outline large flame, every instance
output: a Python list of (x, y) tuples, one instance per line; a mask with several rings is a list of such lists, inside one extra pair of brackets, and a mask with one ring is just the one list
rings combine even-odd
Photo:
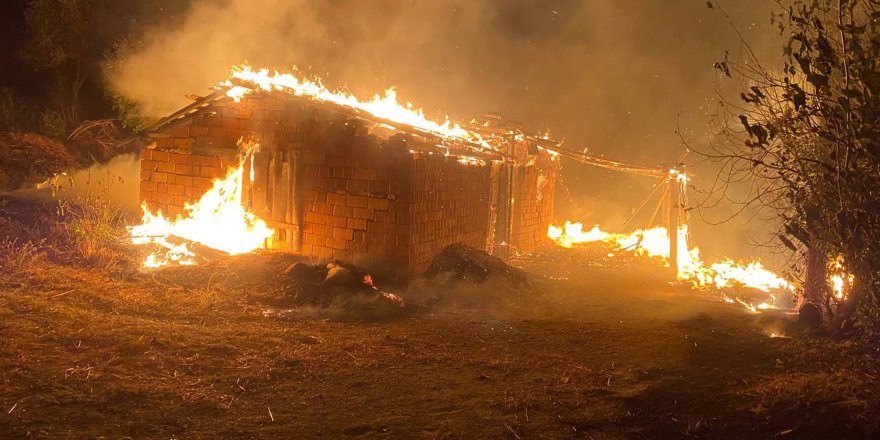
[(280, 90), (300, 96), (306, 96), (323, 101), (327, 101), (366, 112), (380, 118), (418, 128), (441, 136), (458, 138), (488, 146), (479, 135), (463, 128), (446, 117), (441, 123), (428, 119), (422, 109), (416, 108), (409, 102), (399, 103), (396, 88), (385, 89), (384, 95), (375, 94), (371, 100), (361, 100), (346, 91), (331, 91), (324, 86), (320, 79), (310, 80), (298, 77), (295, 70), (289, 73), (282, 73), (265, 69), (255, 70), (247, 65), (233, 66), (230, 79), (220, 85), (227, 88), (226, 95), (237, 101), (255, 90), (251, 87), (264, 91)]
[[(750, 287), (768, 293), (784, 290), (793, 291), (794, 285), (766, 268), (757, 260), (745, 263), (737, 263), (729, 259), (708, 265), (703, 262), (698, 247), (690, 248), (688, 244), (688, 229), (686, 225), (681, 225), (678, 230), (677, 269), (677, 278), (700, 287), (712, 287), (720, 289), (736, 286)], [(668, 230), (663, 227), (639, 230), (629, 233), (609, 233), (596, 226), (585, 232), (583, 224), (566, 221), (562, 227), (550, 226), (548, 230), (548, 237), (561, 247), (570, 248), (578, 244), (601, 242), (615, 250), (631, 252), (636, 255), (656, 258), (664, 264), (668, 265), (671, 245)], [(726, 298), (731, 302), (739, 302), (753, 311), (775, 307), (771, 301), (754, 304), (738, 299)]]
[[(245, 209), (242, 204), (242, 186), (244, 163), (258, 149), (258, 144), (250, 142), (239, 143), (243, 150), (238, 168), (230, 169), (224, 178), (214, 180), (213, 185), (195, 204), (185, 204), (186, 215), (170, 220), (160, 211), (154, 214), (143, 204), (142, 224), (129, 228), (133, 244), (156, 244), (161, 249), (149, 255), (144, 262), (145, 267), (159, 267), (174, 263), (185, 265), (196, 263), (196, 254), (187, 243), (191, 242), (232, 255), (246, 253), (264, 247), (265, 241), (274, 233), (263, 220)], [(182, 243), (173, 243), (181, 239)]]

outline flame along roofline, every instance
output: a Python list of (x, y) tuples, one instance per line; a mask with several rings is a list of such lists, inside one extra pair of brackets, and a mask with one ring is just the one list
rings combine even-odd
[[(513, 159), (503, 151), (488, 148), (476, 142), (460, 137), (450, 136), (413, 126), (408, 124), (379, 117), (368, 112), (355, 108), (305, 95), (298, 95), (280, 90), (265, 91), (254, 86), (248, 96), (276, 96), (284, 99), (309, 101), (359, 119), (371, 122), (377, 126), (391, 127), (395, 131), (411, 134), (425, 140), (419, 146), (433, 145), (435, 151), (419, 150), (420, 153), (433, 154), (465, 159), (472, 159), (494, 161), (509, 161)], [(196, 98), (194, 102), (162, 118), (152, 125), (140, 131), (141, 136), (153, 137), (192, 118), (212, 111), (216, 103), (235, 100), (226, 94), (231, 88), (247, 86), (239, 80), (236, 84), (215, 86), (212, 93)]]

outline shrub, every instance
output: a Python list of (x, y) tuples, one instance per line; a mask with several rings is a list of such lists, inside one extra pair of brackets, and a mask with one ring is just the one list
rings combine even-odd
[(76, 198), (71, 201), (64, 201), (59, 203), (59, 217), (58, 230), (61, 240), (59, 252), (63, 258), (91, 266), (110, 268), (114, 266), (122, 259), (125, 231), (123, 214), (120, 209), (113, 207), (106, 194), (90, 194)]
[(45, 136), (53, 139), (60, 140), (65, 139), (67, 135), (67, 125), (63, 116), (58, 112), (49, 110), (45, 110), (40, 114), (39, 129), (40, 133)]

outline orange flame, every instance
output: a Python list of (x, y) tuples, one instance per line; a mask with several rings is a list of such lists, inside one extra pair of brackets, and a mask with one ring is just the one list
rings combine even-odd
[(853, 274), (847, 272), (844, 265), (844, 261), (842, 256), (839, 256), (831, 261), (831, 268), (830, 283), (834, 297), (839, 301), (846, 299), (850, 289), (855, 280), (855, 278)]
[(213, 185), (196, 203), (184, 205), (186, 216), (178, 216), (172, 221), (166, 218), (161, 211), (154, 214), (146, 206), (142, 204), (143, 215), (141, 224), (130, 228), (130, 236), (134, 244), (156, 244), (161, 249), (149, 255), (144, 262), (145, 267), (160, 267), (174, 263), (182, 265), (195, 265), (197, 254), (185, 244), (174, 244), (170, 238), (174, 237), (192, 242), (233, 255), (245, 253), (264, 247), (265, 240), (272, 236), (273, 232), (264, 221), (245, 209), (242, 204), (242, 183), (244, 163), (258, 148), (257, 143), (239, 141), (239, 145), (244, 151), (238, 167), (229, 170), (225, 178), (214, 180)]
[[(688, 247), (688, 229), (685, 224), (678, 228), (677, 279), (690, 282), (699, 287), (712, 287), (720, 289), (737, 285), (753, 288), (769, 293), (782, 290), (794, 291), (794, 285), (783, 278), (768, 270), (757, 260), (742, 264), (736, 263), (728, 259), (708, 266), (702, 261), (698, 247)], [(658, 258), (663, 264), (668, 265), (671, 244), (668, 231), (664, 226), (622, 234), (602, 231), (598, 225), (588, 231), (584, 231), (583, 224), (566, 221), (562, 227), (550, 226), (548, 230), (548, 237), (561, 247), (570, 248), (577, 244), (600, 242), (617, 251), (629, 251), (636, 255)], [(753, 311), (776, 308), (771, 301), (754, 305), (741, 300), (724, 297), (730, 303), (738, 302)]]
[(232, 67), (230, 78), (219, 85), (227, 88), (226, 94), (237, 102), (246, 95), (254, 91), (251, 86), (263, 91), (284, 91), (299, 96), (306, 96), (363, 111), (380, 118), (414, 127), (444, 137), (458, 138), (477, 143), (487, 148), (492, 149), (479, 135), (463, 128), (446, 117), (443, 121), (439, 122), (428, 119), (421, 108), (416, 108), (409, 102), (399, 102), (396, 89), (392, 87), (384, 91), (384, 95), (375, 94), (371, 100), (361, 100), (347, 92), (330, 90), (325, 87), (320, 79), (310, 80), (296, 76), (296, 69), (288, 74), (264, 69), (255, 70), (246, 64)]

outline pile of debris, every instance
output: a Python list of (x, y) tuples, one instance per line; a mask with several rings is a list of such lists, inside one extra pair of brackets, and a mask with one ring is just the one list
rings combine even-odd
[(447, 247), (433, 259), (425, 273), (424, 278), (436, 281), (442, 280), (446, 282), (480, 284), (493, 279), (518, 287), (528, 282), (525, 272), (509, 265), (502, 260), (484, 252), (463, 244), (454, 244)]
[(469, 291), (489, 281), (516, 288), (529, 282), (525, 273), (486, 253), (463, 245), (451, 245), (436, 257), (423, 277), (411, 283), (409, 288), (380, 286), (369, 273), (345, 262), (316, 263), (307, 257), (287, 253), (263, 251), (216, 259), (204, 265), (167, 267), (151, 274), (160, 283), (172, 284), (189, 290), (210, 289), (241, 295), (248, 301), (277, 310), (286, 310), (288, 315), (326, 318), (344, 320), (373, 320), (397, 318), (418, 312), (455, 292)]
[(0, 190), (9, 190), (18, 189), (28, 185), (37, 183), (57, 174), (73, 168), (76, 164), (76, 160), (70, 153), (65, 145), (57, 141), (37, 134), (26, 133), (0, 132)]
[(286, 253), (261, 251), (253, 253), (221, 258), (205, 265), (168, 267), (153, 274), (159, 282), (172, 284), (188, 289), (214, 289), (224, 292), (241, 294), (249, 301), (280, 310), (298, 310), (300, 315), (306, 313), (313, 317), (347, 320), (374, 320), (401, 316), (413, 310), (402, 298), (377, 286), (370, 275), (351, 265), (342, 262), (314, 263), (306, 257)]

